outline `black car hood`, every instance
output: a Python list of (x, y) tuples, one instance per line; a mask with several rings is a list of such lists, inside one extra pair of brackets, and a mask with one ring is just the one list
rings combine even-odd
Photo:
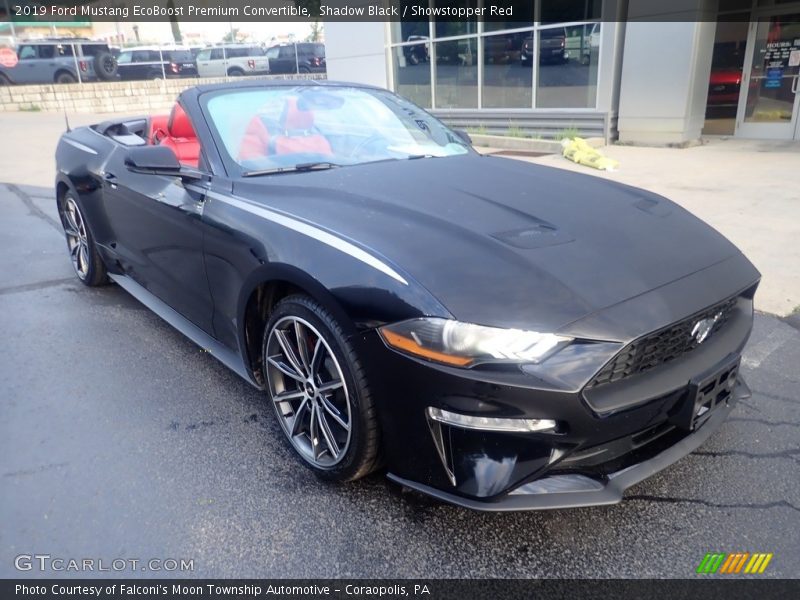
[(284, 211), (354, 240), (409, 275), (438, 299), (458, 320), (498, 326), (554, 330), (589, 314), (657, 288), (729, 258), (740, 252), (720, 234), (675, 204), (655, 194), (595, 177), (508, 159), (470, 154), (456, 157), (383, 162), (308, 173), (279, 174), (236, 183), (235, 193)]

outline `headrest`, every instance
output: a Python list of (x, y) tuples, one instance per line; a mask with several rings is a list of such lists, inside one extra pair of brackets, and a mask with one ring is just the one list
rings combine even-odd
[(196, 134), (187, 115), (181, 105), (176, 103), (171, 112), (168, 125), (168, 129), (170, 136), (178, 138), (195, 138)]
[(285, 131), (302, 130), (308, 130), (312, 128), (314, 124), (314, 114), (310, 111), (301, 109), (298, 105), (298, 98), (288, 98), (283, 121), (283, 127)]

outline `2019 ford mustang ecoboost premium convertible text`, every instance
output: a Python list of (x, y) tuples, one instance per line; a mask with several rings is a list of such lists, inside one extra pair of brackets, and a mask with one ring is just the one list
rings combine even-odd
[(733, 245), (698, 219), (661, 196), (601, 179), (474, 152), (465, 133), (453, 131), (413, 104), (383, 89), (334, 82), (238, 82), (189, 88), (181, 94), (170, 115), (120, 119), (66, 132), (57, 147), (57, 201), (75, 273), (88, 286), (113, 280), (256, 387), (264, 388), (286, 437), (303, 462), (328, 480), (353, 480), (383, 466), (394, 481), (453, 503), (484, 510), (533, 509), (615, 503), (628, 487), (688, 454), (713, 433), (748, 390), (737, 369), (750, 332), (759, 273)]

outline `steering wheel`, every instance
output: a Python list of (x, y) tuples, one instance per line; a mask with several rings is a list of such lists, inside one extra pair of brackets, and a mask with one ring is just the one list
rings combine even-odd
[(377, 133), (373, 133), (365, 139), (357, 144), (349, 153), (348, 156), (355, 157), (359, 155), (367, 148), (371, 145), (377, 142), (383, 142), (384, 144), (382, 149), (385, 149), (387, 140), (383, 135)]

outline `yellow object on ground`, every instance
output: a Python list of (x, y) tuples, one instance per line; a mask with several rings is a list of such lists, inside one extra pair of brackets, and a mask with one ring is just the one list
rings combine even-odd
[(619, 166), (618, 161), (606, 157), (598, 150), (589, 145), (584, 139), (575, 137), (574, 139), (566, 139), (562, 140), (562, 152), (563, 156), (576, 163), (601, 170), (613, 171)]

